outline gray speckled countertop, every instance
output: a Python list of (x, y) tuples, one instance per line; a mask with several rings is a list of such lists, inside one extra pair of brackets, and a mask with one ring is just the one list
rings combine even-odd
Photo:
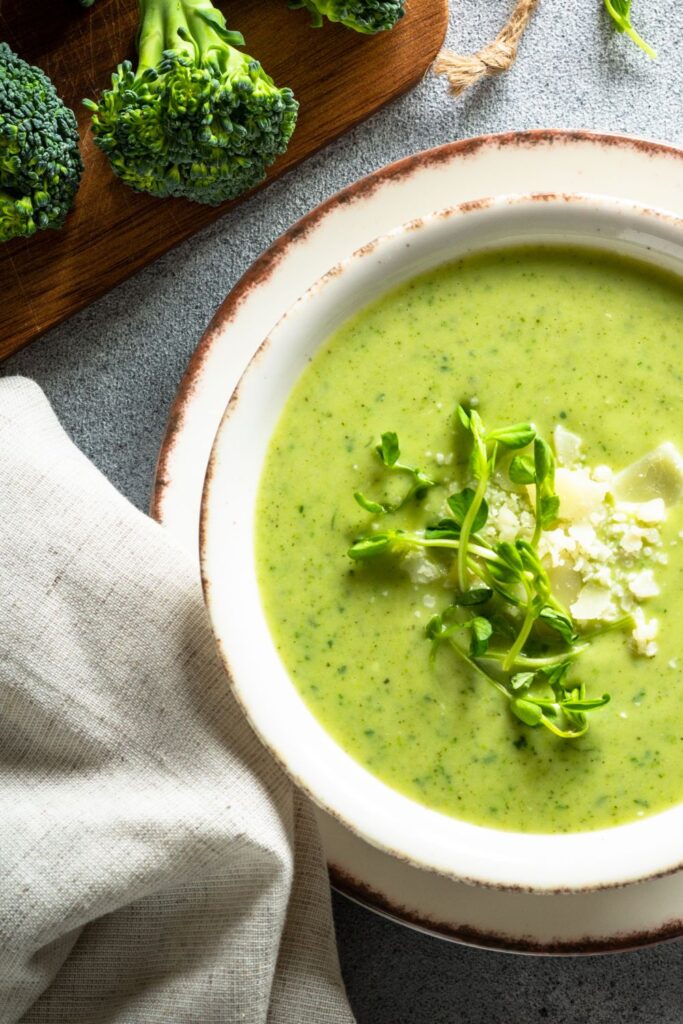
[[(542, 0), (520, 48), (518, 63), (505, 77), (487, 82), (457, 102), (448, 98), (443, 82), (428, 74), (418, 88), (4, 364), (3, 373), (23, 373), (41, 383), (74, 440), (133, 502), (146, 509), (154, 466), (170, 403), (190, 354), (219, 303), (256, 256), (301, 215), (346, 184), (394, 159), (453, 139), (487, 132), (536, 127), (587, 128), (636, 134), (683, 145), (683, 7), (668, 0), (634, 0), (634, 23), (659, 52), (658, 63), (649, 62), (636, 48), (609, 28), (600, 0)], [(343, 971), (359, 1024), (534, 1024), (679, 1024), (683, 1018), (683, 942), (611, 957), (584, 959), (535, 959), (470, 950), (418, 934), (388, 922), (338, 897), (335, 907)], [(475, 49), (495, 36), (513, 0), (453, 0), (448, 44), (463, 53)]]

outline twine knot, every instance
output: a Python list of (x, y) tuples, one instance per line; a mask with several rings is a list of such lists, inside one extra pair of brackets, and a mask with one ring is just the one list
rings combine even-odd
[(467, 55), (459, 55), (447, 50), (442, 50), (435, 63), (435, 71), (446, 76), (453, 94), (457, 96), (464, 92), (482, 78), (499, 74), (508, 70), (515, 60), (520, 39), (539, 0), (518, 0), (508, 22), (492, 42), (475, 54)]

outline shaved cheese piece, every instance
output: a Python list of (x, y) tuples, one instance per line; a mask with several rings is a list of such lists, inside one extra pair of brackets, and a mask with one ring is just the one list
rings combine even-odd
[(555, 475), (555, 490), (560, 499), (560, 520), (579, 521), (586, 518), (600, 509), (609, 490), (609, 484), (592, 480), (588, 472), (582, 469), (571, 470), (564, 468), (558, 468)]
[(644, 502), (617, 502), (614, 510), (618, 513), (623, 513), (633, 518), (638, 522), (645, 525), (655, 525), (663, 523), (666, 518), (666, 506), (663, 498), (657, 498)]
[(576, 601), (571, 605), (570, 610), (575, 620), (580, 621), (591, 621), (608, 619), (614, 616), (615, 610), (609, 589), (590, 582), (583, 586)]
[(683, 498), (683, 457), (672, 442), (665, 442), (617, 474), (614, 479), (613, 492), (616, 498), (634, 502), (646, 502), (659, 497), (668, 505), (672, 505)]
[(660, 590), (654, 578), (654, 573), (652, 569), (643, 569), (629, 579), (628, 586), (630, 591), (637, 600), (644, 600), (658, 595)]
[(572, 467), (581, 461), (581, 446), (582, 442), (579, 436), (565, 429), (561, 424), (555, 426), (553, 433), (553, 444), (559, 466)]

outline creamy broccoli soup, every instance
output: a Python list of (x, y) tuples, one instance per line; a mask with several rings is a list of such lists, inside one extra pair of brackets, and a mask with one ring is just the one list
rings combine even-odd
[(274, 640), (289, 674), (312, 711), (342, 747), (384, 782), (425, 805), (468, 821), (508, 830), (554, 832), (589, 830), (634, 820), (683, 801), (683, 474), (683, 292), (680, 279), (630, 260), (579, 248), (533, 247), (469, 257), (408, 282), (353, 317), (320, 349), (290, 395), (266, 457), (257, 510), (257, 557), (262, 597)]

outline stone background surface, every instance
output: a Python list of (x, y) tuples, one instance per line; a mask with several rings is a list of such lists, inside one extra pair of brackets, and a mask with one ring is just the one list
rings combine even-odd
[[(629, 133), (683, 145), (683, 7), (668, 0), (634, 0), (634, 23), (660, 54), (655, 64), (611, 28), (598, 0), (542, 0), (520, 48), (518, 64), (504, 78), (488, 81), (458, 101), (448, 98), (444, 83), (429, 73), (418, 88), (4, 364), (1, 372), (26, 374), (42, 385), (71, 436), (123, 493), (141, 508), (147, 508), (154, 466), (170, 403), (189, 357), (219, 303), (257, 255), (304, 213), (346, 184), (396, 158), (455, 139), (495, 131), (541, 127), (587, 128)], [(359, 1024), (533, 1024), (536, 1020), (564, 1024), (679, 1024), (683, 1018), (683, 942), (600, 959), (535, 959), (471, 950), (408, 931), (337, 897), (335, 909), (343, 971)], [(495, 35), (512, 6), (512, 0), (452, 0), (448, 44), (462, 53), (476, 49)]]

